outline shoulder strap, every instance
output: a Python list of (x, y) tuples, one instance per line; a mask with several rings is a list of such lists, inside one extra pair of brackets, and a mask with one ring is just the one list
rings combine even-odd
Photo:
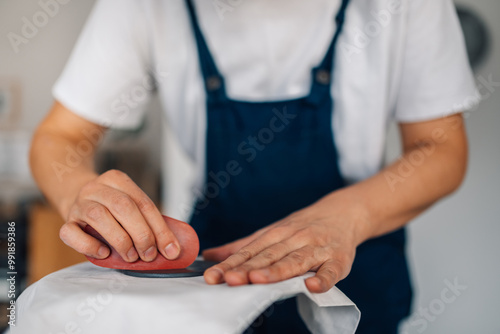
[(197, 45), (199, 61), (203, 77), (208, 100), (216, 99), (219, 100), (226, 99), (224, 80), (217, 67), (203, 35), (201, 31), (192, 0), (186, 0), (190, 19)]

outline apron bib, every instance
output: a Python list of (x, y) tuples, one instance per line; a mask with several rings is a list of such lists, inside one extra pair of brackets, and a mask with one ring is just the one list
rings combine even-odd
[[(339, 171), (337, 153), (331, 126), (334, 102), (331, 96), (331, 87), (334, 70), (335, 49), (344, 24), (345, 13), (349, 0), (343, 0), (336, 17), (337, 29), (322, 62), (311, 71), (312, 81), (309, 94), (303, 98), (271, 102), (249, 102), (233, 100), (227, 97), (224, 78), (219, 71), (202, 34), (192, 1), (187, 0), (188, 10), (197, 45), (200, 65), (205, 85), (207, 121), (206, 138), (206, 159), (205, 182), (203, 194), (197, 201), (190, 222), (200, 238), (201, 249), (218, 246), (246, 236), (286, 216), (311, 204), (331, 192), (343, 187), (345, 183)], [(368, 333), (393, 333), (387, 329), (394, 327), (407, 314), (411, 294), (404, 252), (404, 231), (400, 230), (384, 237), (372, 240), (360, 246), (351, 274), (337, 286), (358, 305), (362, 313), (360, 331), (367, 323)], [(295, 300), (289, 300), (273, 306), (272, 315), (259, 320), (259, 326), (248, 330), (253, 333), (308, 333), (296, 310)], [(386, 310), (391, 307), (402, 313), (396, 316)], [(402, 300), (397, 306), (392, 299)], [(390, 320), (390, 327), (383, 324)], [(381, 331), (373, 331), (383, 325)], [(379, 320), (388, 315), (389, 319)]]

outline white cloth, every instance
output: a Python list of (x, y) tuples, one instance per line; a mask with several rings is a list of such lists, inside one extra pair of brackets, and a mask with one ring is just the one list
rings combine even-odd
[(302, 316), (312, 333), (354, 333), (360, 316), (359, 310), (342, 292), (335, 287), (323, 294), (310, 294), (304, 284), (304, 277), (298, 277), (274, 284), (230, 287), (225, 284), (212, 286), (205, 284), (202, 277), (182, 278), (140, 278), (127, 276), (116, 271), (95, 266), (89, 263), (83, 263), (59, 271), (45, 277), (27, 288), (17, 300), (17, 319), (16, 326), (10, 328), (10, 334), (55, 333), (105, 334), (170, 333), (180, 334), (185, 333), (229, 334), (242, 332), (254, 320), (273, 302), (300, 294), (299, 307)]
[[(332, 95), (336, 103), (332, 124), (339, 155), (339, 165), (344, 178), (349, 182), (361, 181), (379, 171), (383, 163), (386, 132), (389, 121), (412, 122), (434, 119), (466, 109), (476, 92), (455, 10), (451, 0), (352, 0), (347, 10), (344, 32), (340, 35)], [(64, 71), (53, 89), (54, 97), (82, 117), (101, 124), (121, 128), (135, 127), (141, 122), (145, 103), (152, 91), (151, 77), (156, 79), (158, 92), (172, 132), (194, 167), (193, 178), (187, 181), (193, 192), (200, 193), (204, 175), (206, 118), (205, 111), (205, 96), (198, 61), (197, 51), (184, 0), (161, 1), (151, 0), (100, 0), (95, 7)], [(305, 96), (310, 88), (310, 71), (323, 57), (335, 31), (334, 17), (341, 0), (288, 0), (216, 1), (194, 0), (203, 32), (219, 68), (225, 77), (229, 97), (240, 100), (259, 101), (291, 99)], [(190, 207), (191, 203), (178, 203), (168, 205), (173, 208)], [(186, 219), (173, 211), (168, 211), (169, 215)], [(172, 196), (172, 200), (186, 201), (180, 196)], [(178, 177), (170, 177), (174, 183)]]

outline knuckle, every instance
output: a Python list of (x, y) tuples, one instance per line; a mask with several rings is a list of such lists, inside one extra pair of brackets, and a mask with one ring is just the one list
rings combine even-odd
[(114, 209), (119, 212), (123, 214), (129, 213), (132, 207), (133, 207), (133, 203), (132, 199), (128, 196), (124, 194), (120, 194), (111, 199), (111, 204)]
[(253, 255), (250, 251), (246, 249), (241, 249), (243, 250), (238, 251), (238, 254), (237, 252), (239, 258), (245, 261), (249, 260)]
[(128, 251), (128, 250), (132, 245), (132, 243), (127, 233), (116, 233), (113, 237), (113, 245), (117, 250), (121, 250)]
[(171, 234), (168, 230), (164, 229), (162, 229), (156, 233), (156, 239), (160, 241), (168, 241), (170, 240), (172, 235)]
[(322, 271), (323, 277), (329, 282), (331, 282), (340, 278), (339, 271), (340, 273), (339, 268), (333, 265), (327, 265), (329, 266), (325, 266)]
[(309, 228), (302, 228), (295, 232), (294, 237), (304, 240), (305, 239), (310, 239), (311, 235), (311, 232)]
[(272, 261), (276, 259), (277, 255), (275, 251), (270, 250), (266, 250), (262, 252), (261, 255), (265, 260)]
[(135, 243), (140, 246), (147, 246), (151, 245), (155, 243), (155, 239), (152, 233), (147, 231), (139, 234), (134, 238)]
[(302, 264), (306, 262), (306, 258), (303, 253), (297, 252), (293, 252), (289, 254), (290, 259), (294, 262), (300, 264)]
[(105, 216), (106, 214), (105, 209), (102, 205), (95, 203), (97, 204), (92, 204), (88, 206), (87, 210), (85, 212), (85, 217), (93, 221), (98, 221), (102, 220)]
[(147, 197), (145, 197), (138, 201), (137, 205), (141, 212), (150, 212), (154, 211), (155, 208), (156, 210), (156, 207), (152, 201), (152, 200)]
[(126, 177), (126, 174), (123, 172), (119, 170), (115, 169), (111, 169), (102, 174), (102, 177), (105, 178), (115, 179), (118, 178), (122, 178)]

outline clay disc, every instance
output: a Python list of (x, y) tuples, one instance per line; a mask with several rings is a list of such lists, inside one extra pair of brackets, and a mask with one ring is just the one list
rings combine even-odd
[(214, 265), (218, 263), (216, 262), (200, 260), (195, 260), (191, 265), (185, 268), (181, 269), (152, 270), (117, 270), (124, 274), (129, 276), (151, 278), (172, 278), (189, 277), (202, 276), (205, 270)]

